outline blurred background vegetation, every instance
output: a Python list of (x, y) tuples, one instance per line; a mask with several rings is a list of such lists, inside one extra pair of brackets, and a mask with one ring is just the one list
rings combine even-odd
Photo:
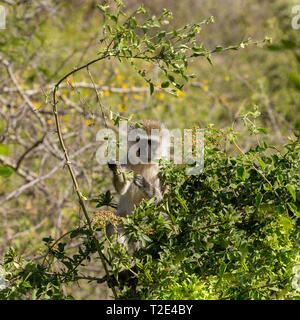
[[(35, 1), (7, 0), (0, 3), (7, 11), (6, 29), (0, 31), (0, 260), (9, 246), (14, 246), (20, 255), (38, 260), (44, 251), (42, 238), (50, 235), (56, 238), (80, 223), (81, 212), (79, 208), (57, 139), (49, 96), (54, 83), (74, 68), (84, 64), (96, 57), (99, 50), (103, 17), (94, 6), (102, 1), (86, 0), (72, 0), (68, 1), (50, 0)], [(199, 22), (213, 15), (214, 23), (204, 26), (200, 36), (205, 46), (212, 49), (217, 45), (225, 47), (251, 38), (255, 41), (272, 38), (272, 45), (254, 46), (213, 56), (213, 66), (203, 59), (195, 59), (189, 67), (189, 71), (197, 75), (176, 97), (159, 90), (150, 95), (148, 86), (132, 67), (114, 59), (93, 65), (90, 69), (105, 106), (125, 117), (133, 116), (134, 120), (149, 118), (160, 119), (170, 128), (204, 127), (212, 123), (218, 128), (225, 128), (235, 123), (235, 130), (243, 132), (243, 126), (237, 119), (240, 114), (257, 106), (262, 114), (260, 121), (269, 133), (267, 140), (280, 147), (295, 130), (300, 130), (300, 31), (291, 28), (292, 8), (298, 1), (282, 0), (264, 1), (252, 0), (164, 0), (143, 0), (144, 6), (156, 15), (164, 8), (170, 9), (174, 16), (171, 27), (177, 27), (190, 22)], [(98, 109), (97, 99), (89, 76), (85, 70), (66, 80), (59, 92), (62, 129), (77, 177), (85, 196), (89, 199), (106, 190), (112, 190), (109, 170), (96, 162), (95, 154), (98, 145), (95, 139), (96, 133), (104, 125)], [(79, 282), (82, 286), (64, 287), (65, 293), (81, 299), (109, 298), (109, 293), (103, 286)], [(248, 150), (253, 141), (245, 132), (240, 139), (243, 149)], [(137, 0), (125, 0), (126, 8), (129, 14), (141, 3)], [(97, 274), (98, 268), (90, 265), (83, 270), (90, 275)], [(161, 81), (157, 68), (150, 71), (155, 81)], [(68, 246), (70, 251), (79, 244), (73, 243)], [(38, 110), (38, 115), (32, 110)]]

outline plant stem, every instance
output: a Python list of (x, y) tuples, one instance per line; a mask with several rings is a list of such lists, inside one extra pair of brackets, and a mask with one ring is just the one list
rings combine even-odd
[[(53, 93), (53, 110), (57, 132), (60, 144), (63, 151), (67, 166), (79, 201), (80, 206), (82, 209), (85, 217), (95, 245), (100, 258), (106, 274), (109, 279), (109, 272), (105, 260), (104, 256), (102, 252), (98, 241), (95, 236), (92, 228), (90, 219), (84, 203), (84, 199), (80, 191), (78, 183), (74, 173), (64, 141), (62, 136), (60, 122), (59, 122), (57, 106), (56, 93), (58, 89), (60, 84), (71, 75), (77, 72), (82, 69), (86, 68), (90, 65), (106, 58), (108, 55), (103, 55), (98, 58), (91, 61), (83, 66), (77, 68), (70, 72), (58, 81), (54, 88)], [(117, 294), (115, 289), (112, 285), (112, 292), (116, 300), (117, 298)]]

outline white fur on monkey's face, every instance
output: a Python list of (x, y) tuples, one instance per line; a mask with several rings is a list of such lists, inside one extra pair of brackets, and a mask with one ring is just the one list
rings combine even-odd
[(133, 129), (129, 131), (128, 138), (128, 151), (127, 158), (128, 162), (132, 165), (141, 164), (149, 164), (158, 163), (154, 160), (160, 160), (168, 148), (169, 144), (168, 136), (164, 130), (152, 129), (149, 136), (144, 129)]

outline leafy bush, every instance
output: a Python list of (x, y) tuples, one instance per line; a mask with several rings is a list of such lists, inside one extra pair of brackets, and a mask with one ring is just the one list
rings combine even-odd
[[(210, 128), (206, 132), (205, 165), (202, 175), (185, 177), (183, 169), (167, 166), (163, 172), (170, 189), (163, 204), (157, 209), (148, 204), (141, 207), (126, 221), (127, 232), (132, 237), (146, 242), (146, 246), (135, 254), (142, 261), (146, 260), (142, 267), (139, 279), (140, 288), (136, 293), (128, 288), (123, 294), (123, 298), (134, 297), (161, 299), (269, 299), (297, 297), (297, 293), (291, 286), (293, 276), (292, 269), (299, 260), (299, 158), (299, 136), (286, 145), (284, 151), (274, 153), (274, 148), (263, 142), (246, 152), (234, 157), (226, 154), (218, 145), (227, 138), (237, 145), (231, 129), (226, 132)], [(169, 219), (163, 218), (164, 214), (168, 215)]]
[[(134, 241), (140, 241), (144, 244), (132, 257), (126, 253), (126, 248), (113, 241), (106, 249), (114, 275), (136, 263), (137, 267), (135, 286), (129, 283), (119, 287), (118, 298), (166, 299), (298, 299), (300, 294), (291, 286), (294, 277), (293, 268), (299, 261), (299, 163), (300, 136), (286, 145), (280, 152), (262, 141), (248, 151), (234, 156), (227, 154), (222, 147), (228, 143), (235, 144), (238, 149), (237, 134), (231, 128), (227, 130), (218, 130), (208, 127), (205, 134), (205, 166), (202, 174), (193, 176), (185, 176), (184, 166), (176, 166), (171, 163), (164, 163), (161, 175), (169, 189), (162, 204), (157, 208), (152, 201), (146, 201), (128, 217), (123, 221), (127, 235)], [(45, 239), (51, 253), (62, 265), (60, 274), (50, 274), (43, 264), (19, 263), (11, 250), (7, 255), (5, 264), (8, 272), (8, 281), (12, 281), (12, 287), (0, 292), (3, 298), (16, 298), (34, 290), (34, 297), (43, 298), (47, 295), (52, 298), (62, 298), (59, 288), (61, 283), (79, 280), (78, 265), (89, 260), (96, 248), (89, 240), (89, 231), (84, 227), (68, 233), (71, 238), (80, 237), (84, 242), (75, 255), (69, 257), (64, 250), (65, 243), (59, 241), (54, 245), (53, 239)], [(93, 219), (94, 230), (103, 230), (108, 214), (104, 212)], [(106, 204), (113, 199), (107, 196), (100, 199)], [(87, 278), (87, 280), (102, 282), (100, 278)], [(250, 132), (257, 132), (257, 128), (251, 126)], [(244, 116), (248, 119), (257, 112)]]

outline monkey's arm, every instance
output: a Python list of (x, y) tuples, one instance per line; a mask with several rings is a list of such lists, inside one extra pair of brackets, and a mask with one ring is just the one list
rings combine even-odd
[(150, 199), (155, 197), (156, 199), (156, 204), (158, 204), (163, 200), (163, 196), (160, 190), (154, 186), (149, 183), (143, 176), (137, 176), (133, 178), (133, 183), (141, 189)]
[(119, 194), (122, 194), (123, 189), (124, 191), (125, 186), (129, 184), (129, 183), (125, 178), (125, 173), (123, 169), (119, 163), (117, 162), (113, 162), (115, 163), (108, 163), (108, 165), (110, 169), (113, 173), (113, 183), (116, 190)]

